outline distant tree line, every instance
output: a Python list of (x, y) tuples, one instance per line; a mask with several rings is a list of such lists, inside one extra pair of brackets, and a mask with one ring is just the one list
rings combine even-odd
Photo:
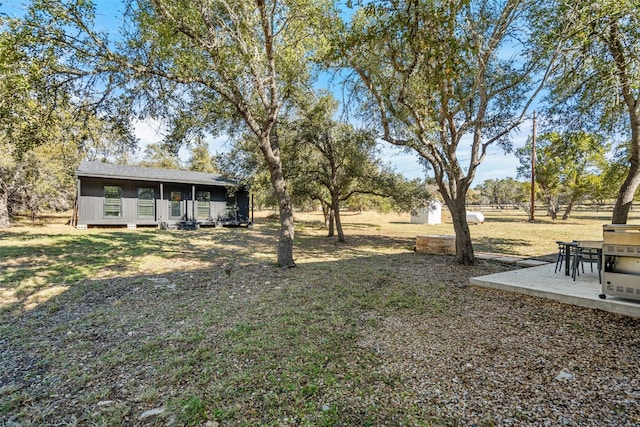
[[(535, 193), (536, 203), (545, 206), (549, 217), (555, 220), (559, 217), (567, 220), (577, 205), (587, 203), (593, 206), (615, 205), (619, 190), (625, 178), (624, 161), (628, 154), (628, 145), (623, 145), (614, 148), (599, 135), (583, 132), (548, 132), (537, 138), (536, 147)], [(487, 180), (476, 186), (473, 201), (494, 206), (498, 208), (515, 207), (529, 211), (531, 198), (531, 164), (532, 143), (530, 139), (525, 145), (516, 151), (520, 164), (517, 177), (527, 181), (522, 181), (511, 178)], [(640, 199), (640, 192), (636, 192), (635, 200)]]

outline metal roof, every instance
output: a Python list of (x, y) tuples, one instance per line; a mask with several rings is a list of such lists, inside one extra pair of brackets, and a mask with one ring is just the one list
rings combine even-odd
[(90, 177), (122, 179), (146, 181), (212, 185), (223, 186), (232, 186), (237, 185), (233, 182), (223, 180), (221, 176), (216, 174), (172, 169), (153, 168), (147, 167), (124, 165), (119, 165), (99, 162), (83, 161), (76, 171), (76, 177)]

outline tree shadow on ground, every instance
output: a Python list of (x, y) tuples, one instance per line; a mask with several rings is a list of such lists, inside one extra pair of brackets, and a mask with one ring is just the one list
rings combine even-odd
[(239, 254), (265, 251), (276, 246), (277, 240), (270, 232), (256, 233), (244, 228), (207, 229), (189, 231), (150, 229), (141, 229), (133, 231), (122, 231), (111, 229), (91, 230), (84, 234), (52, 235), (44, 233), (35, 233), (22, 236), (2, 236), (5, 241), (19, 240), (21, 244), (0, 247), (0, 266), (2, 270), (0, 285), (4, 300), (15, 299), (18, 304), (24, 304), (37, 293), (53, 285), (67, 286), (82, 280), (98, 277), (114, 277), (129, 276), (139, 271), (143, 262), (146, 270), (173, 268), (182, 268), (183, 263), (175, 260), (188, 260), (187, 264), (202, 262), (223, 262)]
[(523, 253), (522, 249), (532, 245), (524, 239), (516, 239), (484, 237), (473, 238), (474, 246), (474, 250), (479, 252), (500, 253), (511, 255), (520, 255)]
[[(206, 265), (210, 268), (225, 269), (226, 265), (244, 257), (268, 265), (275, 264), (279, 230), (277, 220), (256, 222), (254, 229), (238, 228), (204, 228), (186, 231), (150, 229), (127, 230), (115, 229), (99, 229), (55, 235), (38, 232), (26, 234), (8, 233), (0, 236), (5, 245), (0, 248), (0, 287), (5, 302), (0, 305), (20, 307), (28, 303), (49, 286), (70, 286), (79, 281), (95, 278), (126, 277), (153, 271), (180, 271)], [(330, 258), (345, 259), (397, 251), (412, 251), (415, 244), (414, 238), (392, 237), (367, 233), (377, 225), (363, 223), (349, 224), (346, 228), (346, 243), (339, 243), (336, 236), (326, 238), (326, 230), (320, 221), (301, 221), (295, 224), (297, 229), (294, 246), (294, 259), (305, 262)], [(475, 252), (484, 252), (522, 255), (522, 247), (529, 245), (523, 239), (485, 238), (474, 239)], [(553, 255), (541, 257), (551, 260)]]

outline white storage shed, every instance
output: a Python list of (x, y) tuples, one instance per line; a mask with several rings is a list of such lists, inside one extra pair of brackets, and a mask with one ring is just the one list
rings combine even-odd
[(411, 223), (414, 224), (431, 224), (429, 225), (440, 224), (442, 221), (442, 203), (437, 200), (432, 200), (427, 207), (423, 207), (415, 210), (411, 212)]

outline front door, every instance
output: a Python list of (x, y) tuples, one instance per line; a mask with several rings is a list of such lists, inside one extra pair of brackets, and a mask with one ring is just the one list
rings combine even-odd
[(184, 204), (182, 198), (182, 193), (179, 191), (171, 191), (170, 195), (170, 199), (169, 210), (170, 218), (175, 220), (183, 218), (184, 212)]

